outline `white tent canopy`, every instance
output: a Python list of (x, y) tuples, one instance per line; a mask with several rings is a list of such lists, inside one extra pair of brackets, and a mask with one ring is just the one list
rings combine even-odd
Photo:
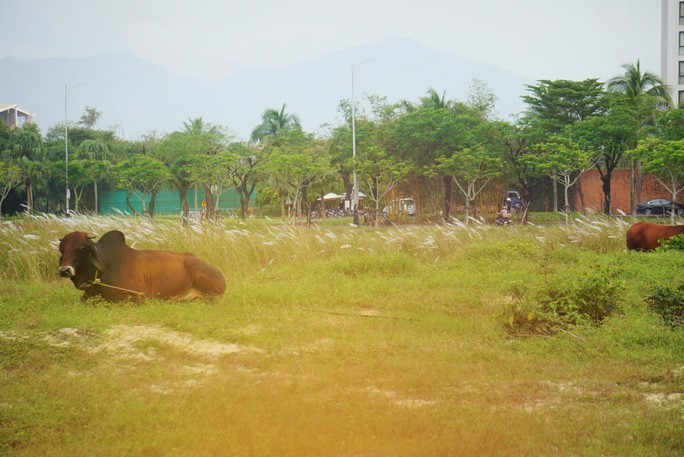
[(344, 199), (346, 195), (342, 194), (338, 194), (331, 192), (332, 193), (325, 194), (322, 198), (325, 200)]
[[(342, 200), (346, 199), (346, 194), (337, 194), (333, 192), (331, 192), (326, 194), (322, 197), (323, 199), (324, 200)], [(361, 198), (366, 197), (364, 196), (366, 195), (361, 192), (359, 192), (359, 198)], [(317, 200), (321, 200), (320, 198)]]

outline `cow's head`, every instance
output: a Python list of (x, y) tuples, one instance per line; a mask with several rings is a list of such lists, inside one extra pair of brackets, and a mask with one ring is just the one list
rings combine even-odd
[(68, 234), (61, 239), (59, 247), (61, 255), (60, 259), (58, 273), (63, 277), (70, 278), (74, 284), (78, 289), (86, 289), (91, 286), (97, 272), (105, 269), (98, 253), (97, 246), (93, 243), (92, 238), (84, 232), (76, 231)]

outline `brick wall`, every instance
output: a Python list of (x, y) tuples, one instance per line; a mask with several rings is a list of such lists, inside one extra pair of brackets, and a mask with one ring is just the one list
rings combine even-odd
[[(614, 170), (611, 188), (612, 208), (613, 212), (619, 209), (628, 214), (632, 212), (630, 205), (630, 176), (631, 170)], [(580, 180), (584, 197), (585, 209), (590, 208), (598, 212), (602, 212), (603, 206), (604, 198), (600, 176), (597, 170), (591, 170), (584, 173)], [(670, 193), (657, 181), (653, 175), (647, 174), (643, 174), (642, 179), (642, 185), (641, 202), (655, 198), (663, 198), (670, 199)], [(575, 194), (577, 205), (580, 206), (579, 192), (576, 189)], [(681, 203), (684, 198), (680, 195), (677, 201)]]

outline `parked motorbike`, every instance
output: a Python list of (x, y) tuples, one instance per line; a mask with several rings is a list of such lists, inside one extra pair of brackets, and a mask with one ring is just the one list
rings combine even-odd
[(496, 224), (500, 226), (504, 225), (509, 226), (510, 224), (510, 218), (505, 218), (500, 216), (496, 218)]

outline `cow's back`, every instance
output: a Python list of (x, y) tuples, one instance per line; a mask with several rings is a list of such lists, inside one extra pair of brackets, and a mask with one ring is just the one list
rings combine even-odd
[(632, 250), (650, 251), (654, 250), (660, 245), (660, 241), (669, 238), (678, 234), (684, 233), (684, 225), (670, 226), (663, 225), (646, 222), (637, 222), (627, 231), (626, 235), (627, 249)]
[(137, 250), (130, 248), (127, 257), (129, 261), (124, 263), (129, 265), (132, 271), (129, 277), (129, 286), (141, 288), (146, 295), (160, 298), (175, 299), (188, 299), (207, 296), (220, 295), (225, 291), (226, 284), (224, 276), (220, 270), (189, 253), (152, 250)]

